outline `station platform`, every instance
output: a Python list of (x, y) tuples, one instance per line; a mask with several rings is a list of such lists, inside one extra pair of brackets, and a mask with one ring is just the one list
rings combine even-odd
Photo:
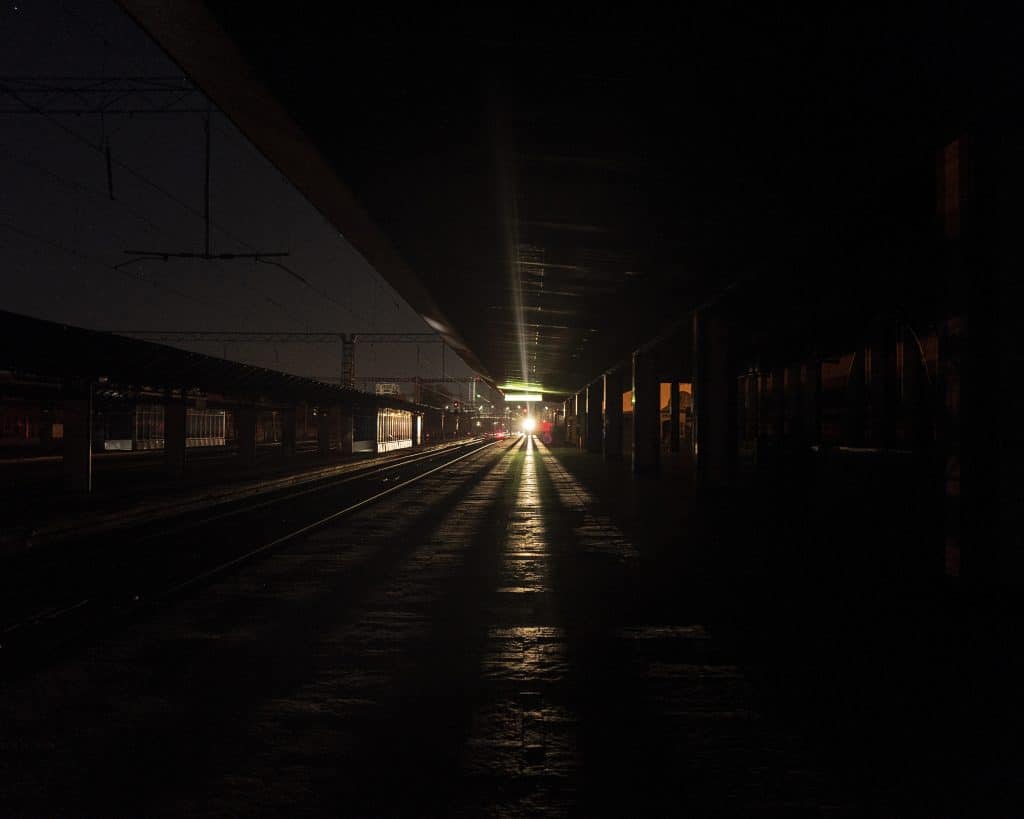
[[(114, 632), (100, 634), (51, 665), (0, 683), (0, 800), (8, 815), (288, 816), (454, 816), (674, 815), (748, 817), (962, 815), (965, 780), (954, 781), (925, 800), (913, 785), (915, 766), (901, 782), (886, 765), (856, 764), (800, 718), (823, 702), (795, 710), (772, 685), (773, 656), (785, 666), (802, 652), (777, 643), (798, 638), (799, 630), (779, 631), (774, 651), (766, 646), (766, 630), (750, 627), (751, 608), (734, 609), (738, 572), (723, 503), (709, 518), (683, 469), (656, 479), (633, 479), (626, 466), (524, 438), (496, 444), (189, 594)], [(816, 689), (814, 658), (804, 657), (790, 676), (802, 692)], [(1013, 791), (1003, 781), (987, 790), (985, 807), (1007, 807)], [(849, 735), (855, 752), (882, 751), (887, 739)]]

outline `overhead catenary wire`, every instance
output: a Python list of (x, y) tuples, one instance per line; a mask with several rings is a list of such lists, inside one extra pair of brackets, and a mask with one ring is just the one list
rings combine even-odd
[[(113, 158), (113, 164), (125, 171), (147, 186), (157, 191), (198, 218), (203, 219), (204, 214), (190, 204), (140, 172), (118, 159)], [(54, 116), (32, 104), (15, 93), (8, 92), (26, 106), (77, 141), (102, 155), (104, 152), (102, 144), (98, 144), (74, 129), (58, 121)], [(221, 226), (214, 222), (214, 226), (226, 236), (243, 245), (252, 249), (252, 245), (237, 237)]]
[[(102, 157), (101, 163), (106, 161), (108, 153), (114, 172), (113, 185), (104, 186), (100, 176), (84, 176), (85, 185), (73, 181), (77, 174), (73, 171), (71, 178), (63, 177), (38, 164), (34, 171), (47, 177), (90, 202), (100, 198), (109, 203), (109, 188), (116, 185), (118, 207), (126, 208), (138, 222), (134, 229), (145, 223), (150, 239), (162, 237), (165, 222), (174, 221), (187, 227), (190, 218), (177, 218), (173, 211), (179, 208), (196, 218), (202, 218), (202, 204), (187, 190), (180, 190), (170, 178), (148, 165), (148, 157), (137, 153), (123, 154), (119, 157), (118, 137), (114, 139), (113, 150), (109, 151), (111, 137), (120, 134), (119, 127), (112, 128), (113, 120), (108, 120), (99, 131), (94, 127), (95, 119), (88, 123), (75, 122), (62, 115), (53, 115), (52, 111), (36, 112), (50, 124), (41, 126), (41, 132), (50, 127), (57, 132), (50, 141), (59, 146), (67, 140), (81, 145), (79, 166), (91, 165), (85, 152), (93, 151)], [(343, 237), (341, 242), (318, 244), (315, 239), (310, 243), (316, 248), (324, 247), (339, 255), (330, 258), (331, 267), (341, 263), (341, 276), (328, 275), (324, 280), (319, 266), (320, 256), (304, 255), (305, 264), (279, 260), (275, 263), (265, 258), (254, 259), (252, 264), (269, 263), (280, 269), (260, 276), (248, 265), (230, 265), (233, 282), (230, 286), (244, 288), (274, 307), (274, 312), (298, 326), (307, 326), (308, 319), (301, 318), (288, 311), (286, 304), (297, 303), (300, 312), (306, 299), (296, 292), (296, 286), (315, 294), (317, 301), (334, 305), (342, 309), (345, 315), (359, 319), (366, 318), (366, 291), (361, 285), (353, 295), (349, 290), (354, 279), (359, 279), (360, 265), (347, 264), (348, 257), (342, 248), (346, 243)], [(21, 238), (12, 240), (16, 247), (22, 240), (52, 247), (56, 253), (79, 259), (85, 266), (80, 275), (98, 275), (102, 267), (104, 277), (113, 271), (133, 283), (132, 289), (141, 284), (160, 290), (195, 305), (211, 306), (211, 298), (203, 291), (218, 283), (202, 266), (191, 264), (177, 272), (161, 274), (150, 265), (134, 266), (124, 270), (110, 261), (103, 247), (91, 241), (83, 241), (74, 233), (65, 236), (55, 229), (45, 227), (41, 221), (29, 225), (36, 233), (13, 224), (2, 226)], [(367, 270), (371, 287), (385, 292), (397, 311), (401, 311), (404, 305), (371, 268)], [(236, 248), (254, 248), (251, 244), (221, 224), (214, 222), (214, 245), (219, 237), (239, 243)], [(155, 101), (158, 106), (171, 108), (186, 95), (202, 93), (190, 86), (177, 94), (168, 92)], [(259, 312), (259, 303), (253, 298), (255, 307), (246, 307), (247, 298), (239, 300), (227, 296), (231, 312), (239, 315)], [(227, 223), (258, 241), (263, 231), (256, 231), (236, 218), (237, 214), (229, 213)], [(130, 125), (131, 120), (123, 118), (116, 125), (129, 131), (122, 144), (128, 146), (143, 138), (142, 134)], [(236, 143), (241, 135), (226, 118), (214, 117), (211, 125), (218, 126), (217, 133), (229, 131)], [(112, 227), (111, 236), (118, 230), (117, 211), (104, 207)], [(211, 266), (219, 274), (226, 277), (229, 265), (214, 261)], [(115, 47), (96, 26), (89, 25), (89, 29), (107, 44)], [(306, 219), (306, 210), (294, 208), (295, 219)], [(131, 235), (133, 226), (122, 221), (124, 235)], [(294, 284), (278, 284), (280, 274), (286, 275)], [(236, 152), (237, 145), (231, 143), (232, 159), (241, 164)], [(261, 176), (255, 175), (262, 186), (269, 175), (265, 173)], [(249, 156), (245, 155), (246, 168), (254, 162)], [(29, 94), (27, 98), (37, 104), (40, 99)], [(133, 201), (142, 206), (138, 211), (130, 205)], [(11, 213), (13, 222), (25, 222)], [(101, 74), (106, 76), (110, 69), (105, 65)], [(146, 72), (143, 67), (138, 76), (143, 79)], [(298, 242), (305, 238), (304, 234), (293, 238)], [(348, 273), (348, 288), (342, 277)], [(272, 212), (267, 220), (279, 217)], [(126, 176), (123, 181), (117, 177), (122, 173)], [(282, 177), (282, 183), (290, 185), (289, 181)], [(29, 247), (26, 258), (34, 251)], [(319, 267), (310, 269), (315, 261)], [(257, 154), (260, 160), (265, 162), (265, 158)], [(145, 211), (154, 218), (146, 218)], [(429, 365), (432, 357), (425, 357)], [(179, 118), (173, 123), (184, 123)], [(104, 213), (97, 207), (95, 213)]]
[[(16, 164), (34, 171), (75, 192), (105, 202), (110, 201), (107, 196), (83, 183), (65, 177), (35, 160), (18, 156), (0, 148), (0, 156)], [(305, 321), (292, 313), (284, 303), (253, 287), (243, 276), (237, 284), (273, 306), (297, 325), (304, 326)], [(152, 231), (159, 231), (158, 226), (143, 214), (120, 200), (112, 200)], [(223, 276), (228, 276), (228, 270), (212, 259), (211, 263)], [(109, 265), (118, 272), (122, 272), (123, 264)], [(143, 277), (131, 276), (140, 281), (150, 281)], [(105, 263), (94, 260), (101, 264)]]
[[(324, 290), (316, 286), (304, 276), (282, 262), (269, 258), (269, 254), (257, 254), (256, 262), (268, 264), (278, 267), (294, 279), (321, 297), (345, 310), (353, 318), (360, 319), (361, 317), (350, 305), (335, 298)], [(235, 138), (238, 132), (233, 125), (229, 128), (223, 127), (214, 120), (211, 124), (211, 129), (231, 138)], [(378, 287), (382, 286), (378, 278), (374, 278), (371, 283)], [(351, 287), (352, 281), (350, 276), (348, 281), (349, 287), (349, 299), (351, 302)], [(398, 302), (393, 299), (397, 310), (401, 308)], [(286, 178), (282, 176), (282, 183), (290, 184)], [(249, 249), (255, 251), (254, 246), (246, 244)]]
[[(39, 162), (33, 159), (16, 155), (4, 148), (0, 148), (0, 155), (11, 162), (34, 171), (71, 190), (105, 202), (110, 201), (107, 195), (96, 190), (84, 183), (65, 177)], [(148, 229), (158, 232), (159, 228), (152, 220), (120, 200), (115, 199), (119, 206), (126, 209), (130, 215), (145, 224)]]
[[(193, 215), (205, 221), (206, 215), (150, 178), (118, 159), (112, 158), (112, 163), (152, 189), (157, 191)], [(60, 122), (47, 112), (43, 111), (18, 95), (12, 94), (21, 103), (82, 144), (106, 157), (106, 153), (102, 144), (97, 144), (84, 135)], [(319, 296), (342, 308), (352, 316), (357, 317), (350, 307), (314, 285), (306, 278), (287, 266), (261, 257), (258, 261), (273, 264), (281, 269), (294, 279)], [(211, 220), (210, 224), (226, 237), (255, 252), (255, 246), (235, 235), (221, 225)]]
[[(305, 322), (297, 316), (293, 315), (289, 309), (281, 302), (267, 294), (250, 285), (243, 276), (239, 281), (240, 286), (265, 300), (279, 310), (289, 319), (298, 325), (305, 326)], [(227, 269), (223, 267), (216, 261), (211, 261), (212, 266), (226, 276), (229, 275)]]
[[(63, 3), (60, 10), (65, 15), (73, 19), (77, 23), (90, 30), (93, 35), (103, 42), (104, 46), (123, 55), (137, 69), (143, 68), (138, 61), (137, 55), (130, 52), (117, 42), (112, 40), (90, 19), (69, 8), (67, 3)], [(144, 74), (145, 70), (139, 73)]]
[(289, 275), (320, 296), (343, 309), (353, 317), (358, 319), (358, 315), (346, 304), (336, 299), (325, 291), (319, 288), (303, 276), (284, 264), (271, 258), (257, 255), (255, 258), (256, 263), (269, 264), (281, 268)]
[[(157, 113), (176, 113), (173, 109), (190, 96), (208, 99), (188, 78), (177, 70), (164, 76), (166, 59), (161, 57), (160, 65), (144, 58), (141, 49), (125, 46), (129, 42), (99, 24), (98, 20), (76, 9), (74, 3), (62, 2), (57, 10), (87, 37), (94, 37), (102, 43), (102, 62), (99, 75), (38, 78), (45, 83), (51, 80), (84, 81), (81, 87), (90, 93), (101, 93), (99, 86), (118, 80), (109, 76), (111, 58), (128, 71), (123, 79), (129, 82), (128, 91), (137, 86), (155, 91), (163, 97), (153, 110)], [(116, 157), (116, 152), (110, 151), (109, 139), (129, 127), (130, 117), (122, 118), (120, 127), (112, 129), (102, 122), (100, 143), (29, 101), (21, 97), (18, 102), (29, 111), (49, 121), (51, 126), (58, 129), (75, 141), (103, 156), (103, 161), (156, 192), (195, 217), (203, 218), (201, 211), (141, 171)], [(302, 287), (324, 300), (345, 310), (348, 315), (361, 319), (362, 314), (353, 308), (358, 305), (350, 291), (343, 300), (339, 300), (288, 265), (277, 262), (277, 267)], [(236, 283), (262, 298), (300, 327), (307, 323), (289, 312), (281, 302), (249, 284), (247, 275), (242, 275)], [(212, 226), (224, 237), (252, 250), (254, 246), (216, 221)], [(239, 133), (226, 118), (222, 124), (219, 116), (210, 123), (211, 127), (237, 140)], [(113, 199), (154, 231), (160, 230), (155, 223), (119, 199)], [(102, 195), (64, 178), (63, 183), (71, 189), (79, 188), (83, 194), (98, 197)], [(184, 294), (169, 285), (156, 285), (147, 277), (127, 274), (128, 278)], [(103, 191), (102, 198), (107, 201), (114, 182), (108, 179), (107, 190)], [(59, 176), (40, 166), (36, 170), (57, 180)], [(107, 263), (92, 257), (90, 263), (109, 268)], [(83, 106), (87, 102), (83, 97), (75, 96)], [(216, 265), (216, 269), (224, 273), (226, 268)], [(72, 250), (66, 246), (60, 249), (66, 252)], [(397, 311), (401, 306), (393, 299)], [(349, 274), (349, 290), (353, 279)]]
[[(118, 52), (137, 72), (139, 77), (144, 78), (149, 73), (139, 60), (138, 55), (125, 48), (123, 44), (110, 38), (96, 25), (95, 21), (69, 7), (68, 3), (62, 3), (60, 11), (67, 17), (71, 18), (77, 24), (87, 29), (104, 44), (104, 70), (108, 50)], [(198, 90), (183, 76), (184, 87), (181, 94), (165, 104), (164, 108), (170, 108), (182, 99)], [(123, 126), (107, 134), (108, 138), (117, 134), (127, 126)]]
[(133, 280), (147, 284), (158, 289), (163, 289), (185, 300), (209, 307), (209, 301), (205, 299), (200, 299), (163, 282), (142, 277), (125, 270), (117, 268), (91, 255), (70, 247), (57, 240), (33, 232), (0, 220), (0, 228), (30, 240), (44, 244), (88, 263)]

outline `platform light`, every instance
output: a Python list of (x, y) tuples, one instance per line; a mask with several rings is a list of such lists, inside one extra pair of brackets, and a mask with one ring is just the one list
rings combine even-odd
[(498, 389), (502, 391), (535, 392), (545, 392), (545, 386), (536, 381), (511, 381), (498, 385)]
[(527, 402), (538, 402), (542, 401), (542, 394), (536, 393), (519, 393), (515, 394), (507, 394), (505, 397), (506, 402), (518, 401)]

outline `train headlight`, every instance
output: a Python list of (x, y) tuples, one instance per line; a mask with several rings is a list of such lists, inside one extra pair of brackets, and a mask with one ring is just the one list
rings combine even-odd
[(533, 433), (536, 427), (536, 422), (532, 417), (528, 417), (523, 420), (522, 425), (523, 432), (526, 434), (530, 434)]

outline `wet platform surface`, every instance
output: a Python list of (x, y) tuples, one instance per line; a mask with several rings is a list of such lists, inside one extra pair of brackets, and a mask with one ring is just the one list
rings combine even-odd
[(147, 619), (95, 640), (51, 668), (3, 685), (0, 708), (0, 803), (11, 816), (553, 815), (834, 816), (888, 815), (884, 807), (851, 795), (794, 731), (762, 711), (748, 677), (699, 620), (699, 606), (682, 598), (694, 582), (660, 583), (658, 546), (623, 531), (603, 504), (542, 443), (520, 441), (500, 443), (167, 607)]

